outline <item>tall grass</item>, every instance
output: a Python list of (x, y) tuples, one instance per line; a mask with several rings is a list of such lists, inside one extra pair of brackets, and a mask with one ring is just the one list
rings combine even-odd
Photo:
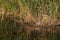
[[(56, 22), (59, 18), (60, 20), (60, 15), (59, 17), (60, 13), (59, 15), (60, 11), (60, 3), (59, 5), (60, 1), (58, 0), (0, 0), (0, 40), (60, 40), (59, 36), (60, 38), (60, 33), (59, 35), (60, 31), (59, 33), (55, 28), (55, 25), (54, 27), (52, 26), (50, 26), (47, 30), (46, 27), (47, 29), (47, 25), (53, 24), (52, 25), (56, 23), (57, 24)], [(48, 29), (51, 28), (50, 31)], [(60, 24), (60, 21), (59, 22)]]

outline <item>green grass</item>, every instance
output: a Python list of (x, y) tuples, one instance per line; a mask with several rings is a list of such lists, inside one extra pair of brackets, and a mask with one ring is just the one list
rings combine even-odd
[[(45, 20), (48, 20), (51, 17), (51, 21), (52, 19), (57, 19), (57, 20), (60, 19), (60, 14), (59, 14), (60, 13), (60, 4), (59, 4), (59, 0), (8, 0), (8, 1), (7, 0), (0, 0), (1, 6), (2, 6), (2, 8), (4, 9), (4, 14), (0, 12), (0, 13), (4, 15), (0, 15), (0, 40), (60, 40), (59, 37), (60, 37), (60, 35), (59, 32), (56, 31), (56, 29), (54, 29), (50, 33), (46, 32), (46, 34), (43, 35), (43, 32), (34, 29), (33, 30), (30, 30), (30, 29), (27, 30), (27, 28), (26, 27), (32, 27), (33, 28), (33, 26), (35, 26), (37, 21), (42, 21), (44, 25)], [(29, 20), (32, 22), (28, 22)], [(44, 21), (42, 21), (43, 19)], [(44, 20), (45, 17), (45, 20)], [(0, 10), (1, 11), (1, 9)], [(41, 15), (41, 14), (43, 14)], [(40, 17), (40, 16), (42, 16)], [(33, 19), (35, 19), (33, 20)], [(29, 25), (27, 26), (27, 25)], [(30, 20), (31, 19), (31, 20)], [(47, 21), (46, 21), (47, 22)], [(52, 21), (53, 22), (53, 21)], [(60, 22), (60, 21), (59, 22)], [(42, 24), (42, 23), (41, 23)], [(47, 23), (46, 23), (47, 24)], [(40, 26), (41, 27), (41, 26)], [(52, 27), (52, 26), (51, 26)], [(43, 30), (43, 29), (42, 30)], [(29, 31), (28, 31), (29, 30)]]

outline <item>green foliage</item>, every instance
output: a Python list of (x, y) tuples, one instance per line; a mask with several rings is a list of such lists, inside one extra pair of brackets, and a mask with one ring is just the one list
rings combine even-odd
[(19, 7), (19, 5), (16, 0), (1, 0), (1, 3), (3, 7), (7, 10), (9, 10), (18, 9)]
[[(58, 4), (59, 4), (59, 0), (21, 0), (24, 5), (24, 6), (28, 6), (30, 10), (32, 11), (32, 14), (36, 15), (36, 16), (40, 14), (39, 12), (42, 12), (40, 11), (42, 9), (43, 11), (46, 11), (46, 13), (53, 17), (53, 18), (57, 18), (57, 16), (60, 14), (58, 13), (58, 6), (59, 6)], [(45, 7), (47, 7), (47, 9)], [(44, 8), (46, 9), (44, 10)], [(40, 10), (39, 9), (40, 8)], [(41, 8), (40, 7), (41, 7)], [(47, 10), (47, 11), (46, 11)], [(57, 15), (56, 15), (57, 14)]]
[[(24, 21), (25, 21), (26, 18), (30, 18), (30, 15), (32, 18), (34, 16), (38, 18), (40, 16), (40, 14), (45, 14), (52, 17), (53, 18), (57, 19), (58, 17), (60, 18), (60, 14), (59, 14), (60, 13), (60, 4), (59, 4), (59, 0), (20, 0), (20, 1), (19, 0), (0, 0), (1, 3), (4, 9), (5, 12), (4, 14), (0, 16), (0, 18), (1, 20), (0, 20), (0, 40), (60, 40), (59, 36), (60, 37), (60, 35), (59, 32), (58, 32), (55, 29), (50, 32), (47, 32), (45, 34), (43, 34), (44, 32), (41, 31), (39, 30), (39, 31), (34, 29), (34, 27), (33, 30), (28, 29), (26, 27), (32, 27), (36, 25), (32, 25), (36, 23), (32, 23), (32, 22), (30, 23), (27, 22), (25, 23)], [(21, 2), (21, 4), (18, 3)], [(39, 19), (36, 19), (36, 20), (39, 20)], [(20, 9), (20, 7), (22, 8)], [(31, 13), (29, 13), (31, 11)], [(30, 14), (32, 14), (32, 16)], [(44, 30), (43, 28), (42, 30)], [(29, 8), (27, 9), (27, 8)], [(11, 11), (9, 12), (9, 11)], [(17, 12), (17, 11), (19, 11)], [(13, 13), (15, 13), (13, 14)], [(20, 13), (18, 14), (18, 13)], [(27, 15), (29, 15), (27, 16)], [(21, 20), (23, 20), (21, 21)], [(19, 1), (19, 2), (18, 1)], [(22, 7), (21, 6), (22, 6)], [(20, 12), (21, 11), (21, 12)], [(29, 17), (28, 16), (29, 16)], [(2, 18), (3, 17), (3, 18)], [(38, 26), (37, 26), (38, 27)]]

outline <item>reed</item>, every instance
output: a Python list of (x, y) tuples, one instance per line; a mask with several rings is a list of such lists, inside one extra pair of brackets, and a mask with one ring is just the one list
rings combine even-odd
[(57, 24), (57, 20), (60, 24), (60, 21), (58, 21), (60, 18), (60, 13), (59, 15), (60, 11), (60, 3), (59, 5), (60, 1), (58, 0), (0, 0), (0, 40), (60, 40), (59, 36), (60, 38), (60, 34), (58, 33), (60, 33), (57, 29), (56, 31), (56, 27), (59, 27), (57, 26), (49, 26), (51, 27), (48, 26), (47, 28), (47, 25), (52, 25)]

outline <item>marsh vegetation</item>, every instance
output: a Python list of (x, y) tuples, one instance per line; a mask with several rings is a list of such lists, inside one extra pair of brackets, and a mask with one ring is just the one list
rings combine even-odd
[(0, 0), (0, 40), (60, 40), (60, 0)]

